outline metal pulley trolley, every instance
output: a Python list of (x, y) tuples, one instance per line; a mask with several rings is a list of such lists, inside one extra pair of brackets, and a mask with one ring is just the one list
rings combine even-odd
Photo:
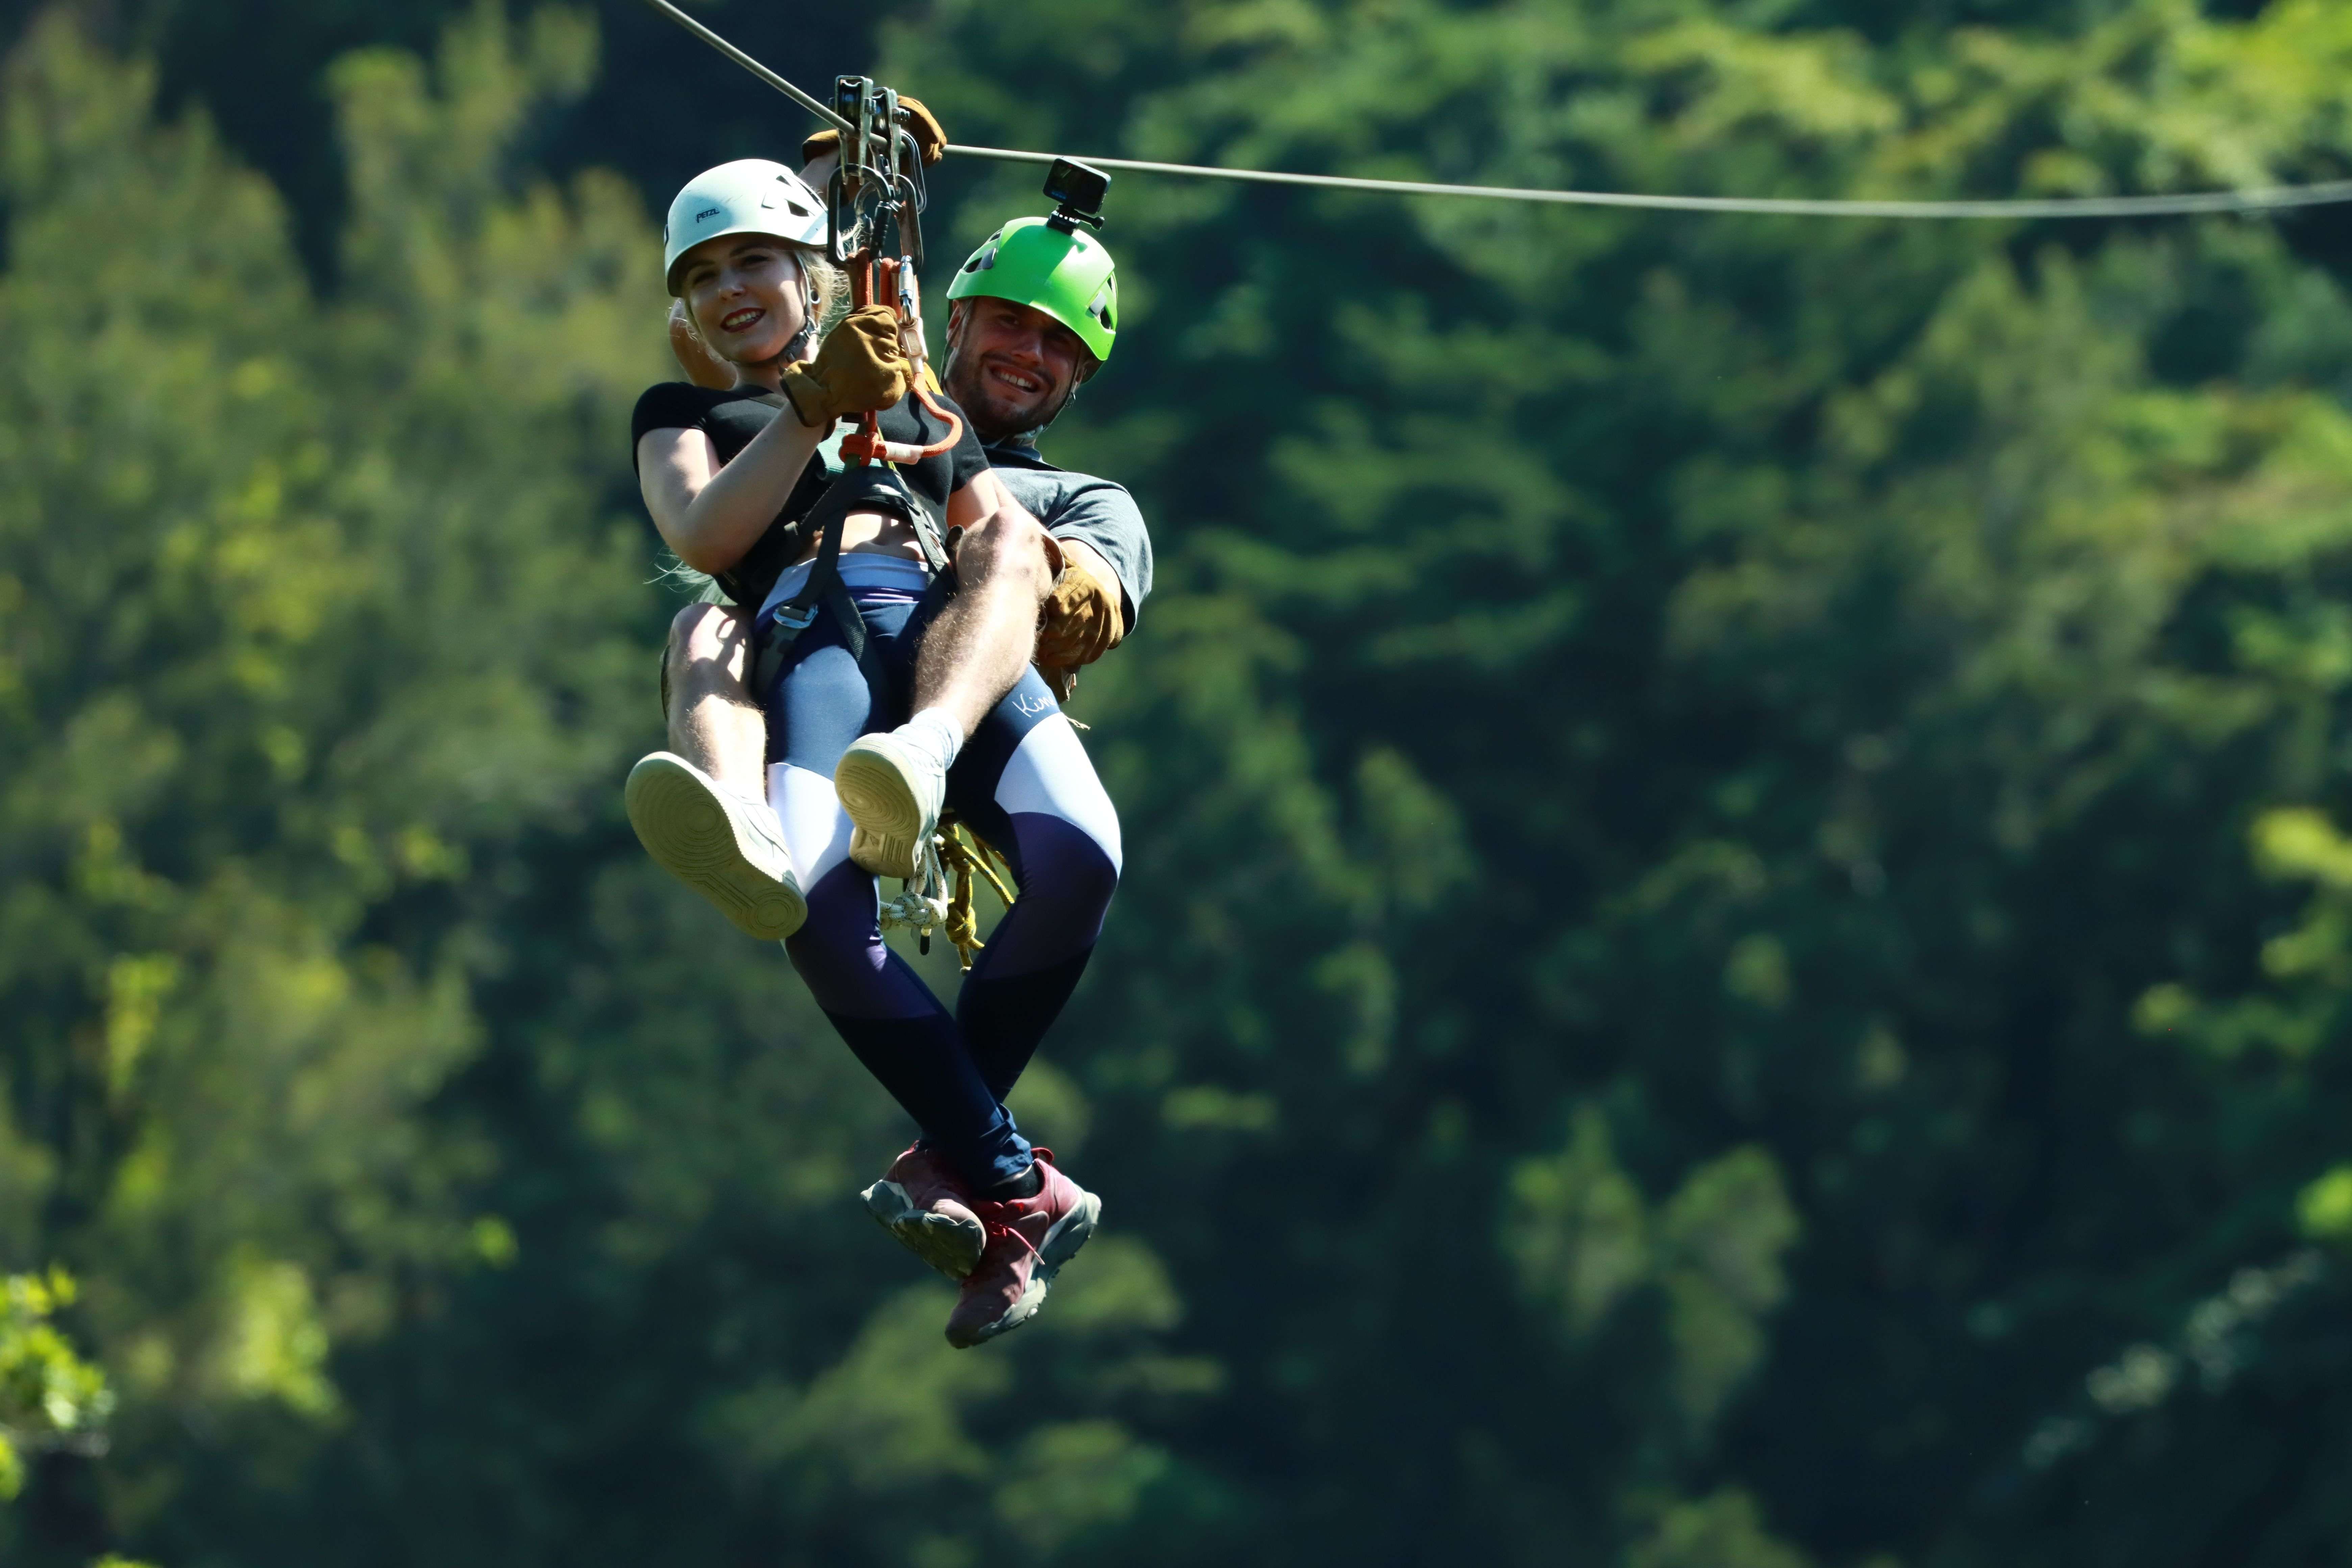
[[(897, 310), (902, 331), (919, 322), (919, 271), (924, 258), (919, 217), (927, 204), (920, 153), (895, 90), (858, 75), (836, 79), (834, 110), (844, 124), (839, 164), (827, 183), (828, 256), (849, 275), (853, 309), (885, 301)], [(962, 420), (953, 409), (941, 405), (918, 378), (910, 390), (930, 415), (947, 425), (946, 436), (925, 447), (887, 440), (880, 435), (878, 412), (862, 414), (858, 430), (841, 441), (843, 457), (857, 462), (912, 463), (947, 452), (962, 437)], [(886, 232), (893, 244), (884, 252), (879, 244)]]

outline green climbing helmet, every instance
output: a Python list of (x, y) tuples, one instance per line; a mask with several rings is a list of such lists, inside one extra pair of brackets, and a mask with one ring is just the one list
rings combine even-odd
[(1007, 222), (977, 248), (958, 272), (947, 293), (950, 300), (976, 296), (1000, 298), (1039, 310), (1071, 330), (1099, 362), (1109, 358), (1117, 331), (1117, 283), (1115, 263), (1106, 247), (1089, 233), (1071, 230), (1042, 217), (1023, 217)]

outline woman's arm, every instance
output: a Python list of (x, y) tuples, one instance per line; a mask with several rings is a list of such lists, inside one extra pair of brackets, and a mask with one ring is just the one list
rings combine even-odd
[(732, 567), (763, 534), (783, 508), (826, 431), (805, 426), (787, 407), (731, 461), (721, 465), (707, 435), (698, 428), (659, 428), (648, 431), (639, 440), (637, 451), (641, 494), (660, 534), (687, 566), (712, 574)]

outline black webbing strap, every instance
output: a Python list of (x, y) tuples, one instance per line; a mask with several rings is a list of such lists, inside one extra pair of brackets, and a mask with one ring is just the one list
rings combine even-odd
[(763, 626), (754, 644), (750, 689), (755, 700), (763, 702), (792, 647), (822, 608), (832, 615), (846, 647), (877, 697), (887, 691), (887, 676), (862, 616), (840, 576), (838, 562), (846, 516), (856, 510), (886, 510), (900, 516), (912, 526), (933, 574), (933, 589), (945, 574), (947, 555), (935, 521), (894, 470), (875, 464), (847, 469), (835, 478), (803, 521), (803, 527), (818, 531), (819, 547), (803, 586)]
[(947, 564), (936, 569), (908, 623), (911, 627), (926, 628), (957, 591), (959, 586), (953, 565), (953, 553), (962, 530), (950, 529), (940, 545), (940, 553)]

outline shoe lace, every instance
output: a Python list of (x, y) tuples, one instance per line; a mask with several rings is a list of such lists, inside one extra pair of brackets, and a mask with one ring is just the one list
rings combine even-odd
[(982, 1223), (984, 1230), (991, 1238), (1002, 1236), (1008, 1237), (1016, 1241), (1035, 1259), (1042, 1261), (1042, 1253), (1007, 1217), (1017, 1200), (997, 1200), (975, 1199), (972, 1205)]
[(726, 785), (717, 786), (733, 798), (738, 807), (737, 816), (766, 847), (782, 857), (789, 868), (790, 852), (782, 832), (782, 824), (774, 809), (765, 800), (759, 800)]

